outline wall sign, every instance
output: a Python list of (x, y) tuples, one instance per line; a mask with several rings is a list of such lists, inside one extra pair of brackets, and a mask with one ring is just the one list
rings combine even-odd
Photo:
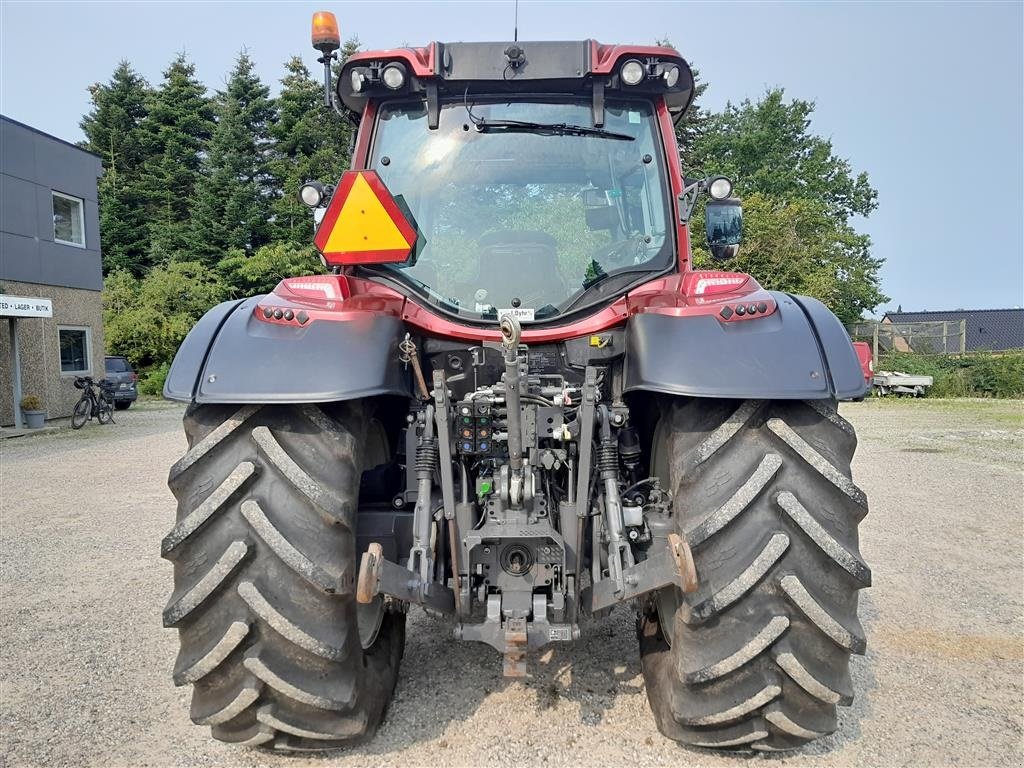
[(0, 317), (42, 317), (49, 318), (53, 316), (51, 299), (22, 297), (0, 294)]

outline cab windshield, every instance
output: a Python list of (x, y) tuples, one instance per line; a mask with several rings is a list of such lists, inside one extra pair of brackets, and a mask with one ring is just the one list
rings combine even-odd
[(371, 163), (394, 196), (400, 197), (414, 218), (419, 234), (417, 252), (409, 263), (371, 268), (403, 282), (440, 308), (469, 320), (489, 320), (514, 307), (522, 321), (541, 321), (600, 302), (649, 273), (662, 271), (673, 265), (672, 242), (666, 229), (668, 198), (652, 106), (646, 102), (607, 101), (604, 129), (594, 130), (590, 102), (515, 101), (475, 101), (444, 104), (437, 130), (428, 130), (424, 104), (383, 105), (379, 113)]

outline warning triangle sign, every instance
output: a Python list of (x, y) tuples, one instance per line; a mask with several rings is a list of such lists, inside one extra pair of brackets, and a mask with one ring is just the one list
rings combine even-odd
[(314, 237), (314, 242), (329, 265), (344, 265), (405, 262), (409, 257), (416, 242), (416, 229), (400, 208), (376, 172), (372, 170), (344, 172)]

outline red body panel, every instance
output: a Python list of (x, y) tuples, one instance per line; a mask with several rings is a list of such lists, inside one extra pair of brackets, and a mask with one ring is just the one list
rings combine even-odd
[[(426, 46), (376, 50), (355, 53), (345, 62), (365, 62), (389, 60), (402, 60), (418, 78), (436, 75), (437, 43), (431, 43)], [(680, 54), (673, 48), (658, 46), (606, 45), (591, 39), (591, 74), (608, 74), (612, 72), (617, 61), (624, 56), (668, 58), (677, 58)]]
[[(561, 325), (523, 328), (522, 336), (523, 343), (543, 343), (595, 334), (621, 325), (632, 315), (648, 313), (685, 317), (713, 315), (722, 323), (752, 322), (772, 314), (778, 309), (774, 298), (751, 278), (734, 290), (711, 295), (688, 295), (683, 292), (685, 275), (674, 274), (648, 282), (581, 319)], [(338, 300), (294, 297), (284, 287), (285, 281), (254, 308), (254, 316), (261, 321), (289, 325), (302, 325), (316, 321), (344, 321), (352, 319), (354, 313), (372, 312), (396, 315), (426, 335), (470, 341), (501, 341), (501, 334), (497, 328), (459, 323), (429, 309), (395, 290), (370, 280), (342, 275), (335, 278), (344, 283), (339, 293), (346, 298)], [(293, 319), (268, 317), (264, 310), (292, 309)], [(746, 307), (763, 305), (763, 310), (740, 315), (734, 310), (740, 305)], [(299, 311), (305, 312), (308, 318), (303, 324), (296, 318)], [(721, 315), (725, 307), (729, 308), (728, 318)]]
[(420, 47), (387, 49), (371, 51), (357, 52), (347, 59), (345, 63), (365, 61), (392, 60), (400, 59), (408, 66), (415, 76), (420, 77), (433, 76), (436, 72), (436, 43), (432, 43), (427, 46)]
[(853, 346), (858, 358), (866, 382), (870, 385), (873, 381), (873, 356), (871, 346), (866, 342), (853, 342)]
[(688, 227), (681, 221), (679, 196), (682, 192), (683, 182), (681, 166), (679, 159), (679, 148), (672, 117), (662, 98), (657, 100), (656, 113), (661, 133), (663, 146), (666, 154), (665, 161), (670, 183), (671, 201), (670, 210), (676, 225), (679, 269), (684, 272), (691, 268), (691, 250)]
[(591, 39), (591, 74), (607, 74), (612, 72), (616, 63), (621, 57), (629, 55), (640, 58), (646, 57), (665, 58), (676, 58), (680, 55), (675, 49), (659, 46), (642, 46), (604, 45)]

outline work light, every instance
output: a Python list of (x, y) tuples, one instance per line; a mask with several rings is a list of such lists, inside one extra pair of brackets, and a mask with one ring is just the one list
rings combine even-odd
[(389, 89), (398, 90), (404, 86), (406, 79), (406, 71), (404, 66), (396, 61), (387, 65), (383, 70), (381, 77), (384, 83)]
[(315, 181), (309, 181), (300, 186), (299, 193), (299, 197), (304, 204), (311, 208), (315, 208), (319, 206), (324, 198), (324, 189), (323, 185)]
[(708, 191), (711, 197), (716, 200), (724, 200), (730, 197), (732, 190), (732, 183), (727, 177), (719, 176), (712, 179), (708, 185)]
[(625, 62), (620, 69), (620, 76), (622, 80), (626, 85), (633, 86), (641, 82), (645, 76), (645, 69), (642, 63), (634, 58)]
[(669, 88), (675, 87), (679, 80), (680, 70), (678, 66), (674, 65), (668, 65), (664, 70), (662, 74), (665, 84)]

